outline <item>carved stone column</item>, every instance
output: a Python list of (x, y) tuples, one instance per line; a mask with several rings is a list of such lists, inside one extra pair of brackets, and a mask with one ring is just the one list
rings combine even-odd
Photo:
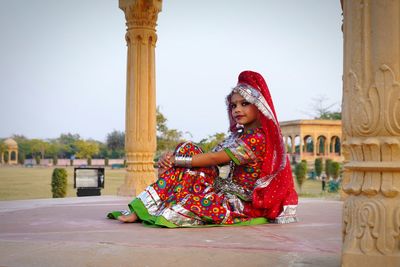
[(345, 166), (343, 190), (349, 195), (344, 204), (343, 225), (342, 266), (400, 266), (400, 107), (400, 0), (347, 0), (342, 2), (344, 18), (343, 31), (344, 35), (343, 112), (343, 127)]
[(124, 11), (125, 15), (127, 28), (126, 39), (128, 48), (127, 73), (126, 116), (126, 130), (125, 147), (127, 163), (127, 172), (124, 183), (118, 190), (118, 195), (134, 196), (141, 192), (144, 188), (155, 180), (155, 171), (153, 165), (153, 160), (156, 148), (156, 101), (155, 78), (155, 47), (157, 39), (156, 30), (155, 30), (158, 14), (161, 10), (162, 0), (119, 0), (119, 7)]

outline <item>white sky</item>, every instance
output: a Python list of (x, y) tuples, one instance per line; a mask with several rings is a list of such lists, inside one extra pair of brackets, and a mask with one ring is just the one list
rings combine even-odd
[[(157, 104), (168, 120), (168, 126), (192, 134), (192, 140), (196, 141), (218, 132), (226, 132), (228, 126), (225, 102), (225, 97), (236, 83), (238, 74), (243, 70), (255, 70), (263, 75), (271, 91), (279, 121), (311, 118), (305, 112), (311, 112), (311, 98), (323, 95), (339, 109), (342, 93), (342, 18), (339, 0), (163, 0), (163, 9), (158, 18), (156, 60)], [(56, 138), (62, 133), (78, 133), (84, 138), (91, 138), (104, 141), (107, 134), (115, 129), (123, 131), (125, 127), (126, 64), (125, 17), (116, 0), (0, 0), (0, 137), (4, 138), (14, 134), (22, 134), (30, 138)]]

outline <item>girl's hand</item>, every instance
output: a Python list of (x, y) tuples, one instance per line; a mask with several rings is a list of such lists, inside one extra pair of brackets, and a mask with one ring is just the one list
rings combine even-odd
[(166, 169), (172, 167), (174, 163), (174, 159), (173, 154), (172, 152), (165, 152), (160, 158), (158, 162), (158, 167), (164, 169)]

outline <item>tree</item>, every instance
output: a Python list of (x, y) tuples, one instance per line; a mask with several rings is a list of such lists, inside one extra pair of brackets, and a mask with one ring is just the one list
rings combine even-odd
[(311, 115), (314, 119), (335, 120), (341, 120), (341, 112), (339, 107), (339, 110), (332, 110), (336, 105), (335, 103), (331, 104), (327, 103), (328, 99), (325, 95), (321, 95), (314, 98), (312, 98), (311, 109), (312, 109), (312, 113), (307, 115)]
[(48, 143), (40, 139), (31, 139), (30, 142), (31, 147), (32, 157), (36, 158), (40, 155), (42, 159), (44, 159), (45, 153), (49, 145)]
[(111, 150), (111, 157), (114, 158), (119, 158), (124, 156), (125, 140), (125, 133), (121, 131), (114, 130), (114, 131), (108, 134), (106, 140), (106, 144), (108, 149)]
[(183, 141), (183, 134), (182, 132), (175, 129), (169, 129), (166, 124), (167, 120), (165, 116), (160, 112), (159, 108), (158, 106), (156, 111), (157, 131), (157, 147), (156, 158), (157, 158), (164, 152), (173, 150), (179, 142)]
[(102, 158), (109, 158), (110, 154), (107, 145), (103, 143), (99, 143), (99, 157)]
[(61, 154), (64, 146), (56, 141), (57, 140), (51, 140), (48, 144), (45, 157), (48, 158), (58, 158)]
[(205, 152), (211, 151), (213, 148), (223, 141), (226, 137), (225, 133), (216, 133), (213, 135), (208, 136), (208, 138), (204, 139), (203, 139), (199, 142), (199, 146), (201, 146)]
[(79, 158), (92, 158), (92, 156), (98, 153), (99, 153), (99, 146), (97, 142), (91, 141), (89, 141), (79, 140), (75, 142), (75, 147), (76, 145), (77, 151), (76, 156)]
[(65, 133), (67, 134), (62, 134), (56, 139), (57, 141), (60, 145), (60, 152), (59, 156), (62, 157), (70, 158), (71, 156), (76, 154), (77, 150), (75, 144), (79, 139), (80, 141), (80, 136), (81, 135), (77, 134)]
[(297, 164), (296, 163), (295, 170), (295, 174), (296, 180), (299, 186), (300, 190), (300, 193), (302, 190), (302, 186), (305, 180), (306, 180), (307, 170), (307, 163), (303, 161)]
[(159, 107), (157, 107), (156, 112), (157, 135), (161, 135), (169, 130), (166, 124), (167, 120), (166, 118), (161, 112)]
[(322, 172), (323, 166), (322, 158), (316, 158), (315, 161), (315, 168), (316, 176), (319, 177), (320, 177)]
[(107, 147), (111, 150), (116, 150), (121, 149), (123, 150), (125, 146), (125, 133), (121, 131), (114, 130), (114, 131), (108, 134), (107, 135), (106, 141)]
[(167, 129), (161, 136), (157, 136), (157, 152), (161, 152), (170, 151), (174, 149), (175, 149), (176, 145), (182, 141), (182, 132), (175, 129)]

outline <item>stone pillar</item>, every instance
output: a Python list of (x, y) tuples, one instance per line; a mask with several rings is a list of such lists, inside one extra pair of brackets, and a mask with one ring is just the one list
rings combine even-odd
[(153, 160), (156, 149), (156, 99), (155, 76), (155, 47), (157, 39), (156, 30), (155, 30), (158, 14), (161, 10), (162, 0), (119, 0), (119, 7), (124, 11), (126, 20), (127, 29), (126, 38), (128, 50), (127, 59), (127, 82), (126, 105), (126, 130), (125, 147), (127, 163), (127, 172), (124, 183), (118, 190), (118, 195), (131, 196), (135, 196), (151, 183), (155, 181), (155, 171), (153, 165)]
[(283, 136), (285, 145), (285, 152), (288, 153), (288, 137), (287, 136)]
[(293, 155), (295, 155), (296, 154), (295, 149), (295, 135), (292, 135), (291, 137), (292, 139), (291, 148), (292, 146), (291, 150)]
[(345, 176), (343, 190), (349, 195), (344, 203), (343, 218), (343, 227), (342, 266), (400, 266), (400, 107), (400, 0), (347, 0), (342, 2), (344, 19), (343, 30), (344, 35), (343, 104), (343, 144), (345, 160)]
[(317, 154), (317, 152), (320, 153), (319, 149), (318, 138), (318, 136), (317, 138), (314, 134), (312, 137), (313, 141), (313, 157), (316, 158)]
[(327, 136), (328, 136), (328, 135), (323, 139), (324, 141), (324, 151), (323, 156), (325, 157), (329, 155), (329, 146), (330, 142)]
[(304, 138), (303, 135), (300, 135), (299, 151), (300, 160), (304, 159), (303, 158), (304, 141), (303, 138)]

